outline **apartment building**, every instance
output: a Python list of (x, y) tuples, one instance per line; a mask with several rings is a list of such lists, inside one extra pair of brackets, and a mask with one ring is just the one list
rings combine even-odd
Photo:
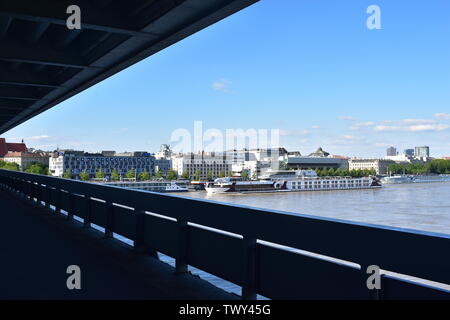
[(388, 166), (395, 163), (395, 161), (386, 159), (368, 159), (358, 158), (348, 159), (349, 169), (350, 170), (368, 170), (373, 169), (377, 172), (375, 173), (382, 175), (387, 174), (388, 170)]
[(196, 172), (200, 172), (200, 179), (207, 179), (208, 172), (211, 172), (213, 177), (218, 177), (222, 171), (227, 176), (231, 173), (232, 169), (232, 161), (228, 159), (225, 154), (195, 154), (191, 153), (189, 154), (179, 155), (172, 158), (172, 169), (177, 172), (178, 176), (182, 176), (183, 174), (187, 173), (191, 179), (195, 179)]
[(70, 170), (74, 176), (78, 176), (81, 172), (85, 171), (92, 177), (94, 177), (96, 172), (102, 170), (108, 178), (115, 168), (120, 175), (124, 175), (130, 170), (134, 170), (137, 176), (138, 175), (145, 170), (151, 174), (154, 174), (155, 162), (155, 158), (148, 153), (138, 152), (125, 156), (118, 155), (112, 156), (106, 156), (100, 153), (96, 154), (92, 154), (81, 151), (71, 151), (56, 152), (50, 157), (49, 164), (49, 169), (52, 175), (61, 177), (68, 170)]
[(44, 166), (49, 167), (49, 155), (45, 153), (41, 153), (19, 152), (9, 152), (1, 159), (6, 162), (15, 163), (19, 165), (19, 169), (23, 171), (33, 164), (36, 163), (40, 163)]

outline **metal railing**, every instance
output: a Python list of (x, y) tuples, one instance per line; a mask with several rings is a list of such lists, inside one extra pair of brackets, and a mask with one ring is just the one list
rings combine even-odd
[(185, 273), (190, 265), (241, 286), (243, 299), (254, 299), (258, 294), (275, 299), (401, 299), (405, 298), (430, 299), (450, 299), (450, 291), (438, 287), (409, 280), (403, 277), (383, 274), (381, 278), (381, 289), (368, 290), (367, 281), (370, 274), (365, 273), (368, 266), (375, 265), (384, 270), (444, 284), (450, 284), (450, 235), (370, 225), (333, 219), (232, 205), (171, 195), (126, 189), (66, 179), (10, 171), (0, 170), (0, 184), (5, 188), (27, 199), (41, 204), (59, 213), (64, 209), (69, 219), (78, 216), (84, 220), (84, 226), (89, 227), (94, 224), (104, 228), (106, 237), (111, 237), (115, 233), (133, 240), (135, 249), (144, 254), (162, 253), (176, 259), (176, 273)]

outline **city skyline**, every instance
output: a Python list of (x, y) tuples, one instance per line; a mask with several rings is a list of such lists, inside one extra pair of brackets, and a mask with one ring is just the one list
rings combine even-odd
[[(31, 147), (48, 150), (59, 148), (83, 149), (91, 152), (110, 149), (119, 151), (146, 150), (156, 151), (162, 143), (174, 144), (170, 140), (171, 133), (178, 128), (193, 130), (194, 120), (203, 120), (205, 128), (280, 129), (280, 145), (307, 154), (320, 146), (333, 154), (364, 157), (382, 157), (389, 145), (401, 150), (422, 145), (429, 145), (433, 157), (450, 156), (450, 110), (449, 105), (450, 43), (441, 40), (449, 36), (450, 22), (446, 17), (450, 5), (447, 1), (419, 2), (399, 1), (376, 1), (382, 11), (382, 30), (368, 30), (366, 26), (366, 10), (372, 1), (327, 2), (326, 10), (323, 3), (287, 1), (283, 6), (269, 0), (256, 4), (192, 36), (85, 91), (2, 135), (10, 142), (19, 142), (22, 138)], [(284, 19), (270, 19), (280, 15)]]

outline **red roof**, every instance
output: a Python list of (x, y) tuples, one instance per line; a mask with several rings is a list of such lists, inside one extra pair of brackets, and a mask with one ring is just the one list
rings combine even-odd
[(23, 143), (7, 143), (4, 138), (0, 138), (0, 157), (6, 156), (5, 155), (9, 152), (27, 152), (27, 148), (25, 144)]
[(40, 158), (47, 157), (45, 154), (41, 153), (37, 153), (21, 152), (9, 152), (3, 157), (6, 158), (14, 157), (29, 158)]

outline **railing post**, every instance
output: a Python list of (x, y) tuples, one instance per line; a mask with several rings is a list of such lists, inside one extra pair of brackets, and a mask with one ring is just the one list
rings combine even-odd
[(38, 202), (37, 195), (35, 194), (37, 194), (36, 190), (37, 190), (36, 184), (37, 183), (33, 182), (31, 184), (31, 199), (34, 205), (35, 200), (34, 200), (36, 196), (36, 203)]
[(136, 253), (141, 254), (147, 253), (148, 254), (153, 257), (157, 259), (159, 259), (158, 255), (156, 251), (147, 247), (144, 242), (145, 228), (145, 221), (146, 211), (142, 209), (135, 209), (136, 219), (136, 237), (134, 241), (134, 249)]
[(107, 202), (105, 203), (106, 207), (106, 222), (104, 238), (112, 238), (113, 236), (113, 216), (114, 206), (111, 202)]
[(75, 195), (73, 193), (69, 193), (69, 203), (68, 207), (67, 218), (68, 220), (72, 220), (74, 216), (74, 211)]
[(20, 195), (24, 198), (26, 198), (26, 194), (25, 190), (26, 186), (26, 183), (24, 179), (21, 179), (20, 182), (20, 188), (21, 192)]
[(83, 228), (89, 228), (91, 225), (91, 201), (92, 201), (90, 196), (86, 195), (85, 194), (86, 207), (85, 216), (84, 214), (83, 223)]
[(61, 195), (62, 191), (56, 187), (55, 188), (56, 195), (55, 208), (55, 213), (61, 213), (61, 200), (62, 196)]
[(145, 252), (144, 238), (145, 226), (144, 227), (145, 219), (145, 210), (139, 209), (135, 209), (136, 219), (136, 237), (134, 240), (134, 249), (136, 253), (140, 253), (141, 254)]
[(175, 273), (179, 274), (188, 273), (188, 247), (189, 243), (188, 234), (188, 225), (187, 221), (183, 220), (177, 220), (178, 238), (178, 250), (176, 259), (175, 264)]
[(45, 187), (45, 208), (49, 210), (50, 209), (51, 193), (51, 189), (47, 184)]
[(244, 262), (242, 294), (242, 299), (249, 300), (256, 300), (257, 296), (256, 291), (256, 248), (257, 240), (252, 237), (243, 236), (243, 256)]

